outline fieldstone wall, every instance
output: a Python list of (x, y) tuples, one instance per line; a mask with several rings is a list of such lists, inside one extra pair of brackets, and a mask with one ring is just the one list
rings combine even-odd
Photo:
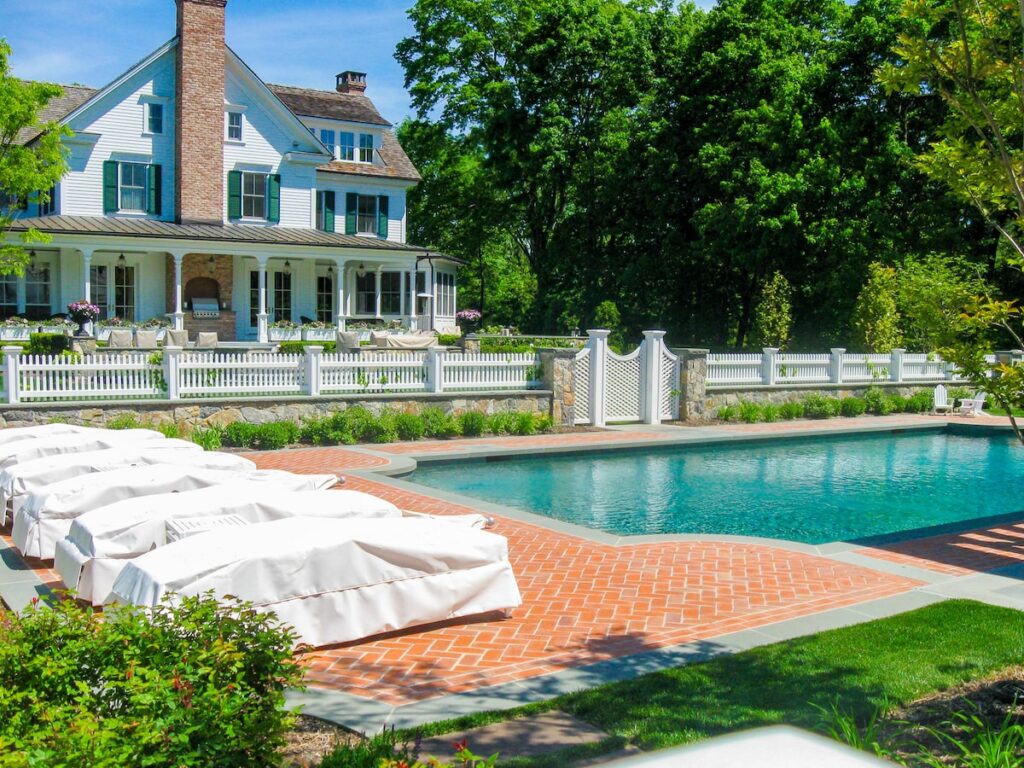
[(673, 348), (671, 351), (680, 358), (679, 403), (679, 419), (686, 421), (699, 421), (708, 419), (707, 412), (708, 407), (706, 386), (708, 349), (694, 348)]
[(575, 359), (578, 349), (543, 349), (538, 351), (542, 368), (541, 375), (544, 389), (551, 391), (551, 415), (555, 426), (573, 426), (575, 422), (576, 395), (575, 388)]
[(435, 407), (457, 415), (473, 409), (489, 415), (500, 412), (522, 412), (551, 413), (551, 393), (543, 390), (512, 392), (483, 395), (454, 393), (425, 396), (386, 395), (345, 398), (283, 398), (242, 400), (237, 399), (167, 402), (132, 402), (48, 404), (28, 404), (4, 407), (0, 412), (0, 428), (46, 424), (56, 419), (82, 425), (103, 426), (113, 418), (133, 413), (143, 422), (156, 425), (170, 423), (189, 426), (223, 426), (234, 422), (263, 423), (280, 420), (290, 420), (297, 423), (312, 417), (320, 417), (356, 405), (362, 406), (377, 414), (386, 409), (416, 414), (428, 407)]
[(806, 385), (787, 388), (750, 386), (742, 387), (718, 387), (708, 390), (703, 403), (704, 409), (700, 420), (710, 420), (716, 417), (718, 409), (724, 406), (735, 406), (742, 402), (781, 404), (789, 402), (802, 400), (812, 393), (832, 398), (862, 397), (870, 387), (880, 387), (888, 393), (908, 397), (922, 390), (932, 391), (937, 384), (911, 385), (904, 383), (882, 382), (866, 382), (861, 384), (837, 385)]

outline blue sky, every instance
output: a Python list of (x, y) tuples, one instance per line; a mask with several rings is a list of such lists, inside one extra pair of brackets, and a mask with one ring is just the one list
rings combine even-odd
[[(348, 69), (368, 72), (369, 94), (383, 115), (394, 123), (411, 113), (402, 71), (392, 56), (396, 43), (413, 31), (405, 13), (414, 0), (275, 0), (229, 0), (227, 7), (227, 42), (266, 82), (326, 89), (333, 88), (335, 73)], [(19, 77), (98, 87), (104, 85), (175, 34), (175, 5), (173, 0), (0, 0), (0, 33), (13, 47), (13, 71)]]

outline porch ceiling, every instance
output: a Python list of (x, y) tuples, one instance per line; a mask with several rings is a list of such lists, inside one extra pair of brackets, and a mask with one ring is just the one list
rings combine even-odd
[(184, 224), (148, 219), (125, 219), (102, 217), (70, 216), (21, 217), (12, 223), (11, 232), (20, 232), (31, 228), (51, 234), (149, 238), (154, 239), (318, 247), (416, 253), (456, 260), (414, 245), (311, 229), (229, 224), (222, 225)]

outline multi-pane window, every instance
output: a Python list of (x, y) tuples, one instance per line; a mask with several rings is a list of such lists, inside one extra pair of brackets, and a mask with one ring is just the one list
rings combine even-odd
[(266, 218), (267, 180), (267, 174), (262, 173), (242, 172), (242, 215), (246, 218), (255, 218), (262, 219)]
[(329, 191), (318, 191), (316, 194), (316, 229), (323, 231), (334, 231), (333, 212), (328, 213), (328, 195), (331, 199), (331, 205), (333, 206), (334, 193)]
[(456, 296), (455, 291), (455, 275), (451, 273), (439, 272), (436, 276), (436, 315), (444, 317), (451, 317), (455, 315)]
[(373, 159), (373, 136), (370, 134), (360, 134), (359, 139), (359, 162), (370, 163)]
[(25, 312), (29, 317), (38, 318), (47, 317), (51, 310), (51, 272), (50, 265), (46, 263), (31, 263), (25, 269)]
[(426, 273), (422, 272), (416, 272), (417, 314), (421, 316), (428, 315), (430, 310), (429, 303), (429, 297), (419, 295), (425, 293), (426, 285)]
[(339, 135), (339, 159), (343, 160), (352, 161), (355, 159), (355, 135), (351, 132), (341, 132)]
[(363, 234), (371, 234), (376, 235), (378, 226), (377, 219), (377, 197), (370, 195), (358, 195), (357, 220), (357, 232)]
[(164, 108), (162, 103), (149, 103), (147, 106), (147, 129), (149, 133), (158, 134), (163, 134), (163, 126)]
[(336, 133), (334, 130), (324, 129), (320, 129), (320, 139), (323, 144), (331, 150), (332, 154), (335, 154), (336, 138)]
[(316, 300), (316, 320), (329, 324), (333, 322), (333, 282), (332, 275), (317, 275)]
[(227, 139), (235, 141), (242, 141), (242, 114), (239, 112), (227, 112)]
[(11, 274), (0, 275), (0, 314), (4, 317), (10, 317), (18, 313), (17, 300), (17, 290), (18, 276)]
[(135, 266), (118, 266), (114, 267), (114, 316), (131, 321), (136, 320), (136, 303)]
[(362, 315), (372, 315), (376, 314), (376, 277), (374, 273), (368, 272), (363, 275), (356, 275), (356, 313)]
[(119, 166), (119, 207), (121, 211), (146, 212), (147, 206), (148, 167), (146, 164), (121, 162)]
[(40, 197), (38, 208), (38, 212), (40, 216), (54, 215), (57, 211), (57, 189), (56, 185), (50, 188), (45, 201)]
[(385, 315), (396, 315), (401, 313), (402, 297), (401, 293), (402, 289), (402, 274), (399, 272), (383, 272), (381, 275), (381, 312)]
[(291, 301), (291, 273), (283, 271), (274, 271), (273, 276), (272, 316), (271, 321), (284, 320), (290, 320), (292, 312)]
[(259, 299), (260, 294), (259, 287), (259, 272), (256, 270), (251, 270), (249, 284), (249, 327), (256, 328), (258, 324), (258, 317), (260, 300)]

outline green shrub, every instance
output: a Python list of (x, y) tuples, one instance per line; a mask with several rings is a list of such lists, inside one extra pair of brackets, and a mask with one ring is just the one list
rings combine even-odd
[(330, 442), (328, 434), (329, 432), (328, 426), (329, 422), (328, 418), (311, 418), (304, 420), (300, 428), (300, 441), (304, 443), (315, 445), (321, 445)]
[(437, 341), (438, 345), (443, 346), (457, 346), (460, 342), (461, 336), (458, 334), (438, 334)]
[(56, 355), (62, 352), (70, 349), (70, 338), (63, 334), (47, 333), (30, 333), (28, 344), (25, 347), (25, 353), (32, 355)]
[(378, 768), (392, 761), (399, 761), (408, 766), (414, 766), (418, 761), (419, 754), (414, 744), (410, 744), (407, 740), (399, 741), (394, 727), (385, 730), (369, 739), (352, 741), (339, 746), (332, 752), (325, 756), (320, 764), (320, 768)]
[(959, 406), (961, 400), (972, 398), (972, 393), (969, 388), (960, 386), (962, 387), (951, 387), (948, 391), (948, 398), (951, 405)]
[(284, 354), (304, 354), (305, 347), (312, 346), (321, 346), (325, 354), (336, 352), (336, 341), (284, 341), (279, 343), (279, 353)]
[(905, 411), (907, 407), (907, 399), (900, 395), (895, 394), (888, 397), (889, 405), (888, 413), (900, 413)]
[(35, 604), (20, 614), (0, 614), (0, 755), (0, 762), (13, 768), (33, 766), (221, 766), (228, 768), (277, 765), (285, 736), (295, 717), (284, 710), (284, 690), (302, 683), (304, 671), (293, 655), (294, 635), (272, 617), (253, 610), (251, 604), (234, 601), (220, 603), (207, 596), (182, 598), (178, 606), (165, 601), (149, 612), (126, 606), (109, 606), (101, 616), (71, 600), (58, 600), (48, 607)]
[(369, 442), (381, 444), (395, 442), (399, 439), (396, 422), (397, 416), (395, 412), (387, 410), (383, 412), (366, 425), (363, 432), (363, 440)]
[[(336, 430), (350, 435), (355, 442), (360, 442), (370, 440), (376, 429), (376, 418), (368, 409), (362, 406), (353, 406), (335, 414), (333, 418)], [(348, 442), (343, 439), (338, 442)]]
[(552, 417), (547, 414), (538, 414), (536, 421), (536, 428), (538, 432), (545, 433), (551, 432), (554, 428), (554, 423)]
[(484, 432), (487, 425), (486, 415), (478, 411), (467, 411), (459, 416), (459, 422), (462, 435), (468, 437), (475, 437), (480, 436)]
[(740, 402), (738, 408), (738, 415), (740, 420), (746, 423), (755, 423), (761, 420), (762, 414), (762, 409), (757, 403), (749, 402)]
[(770, 403), (766, 403), (761, 406), (761, 419), (765, 422), (769, 422), (769, 423), (778, 421), (780, 417), (781, 406)]
[(728, 422), (736, 420), (739, 416), (738, 408), (726, 405), (719, 408), (716, 415), (719, 420)]
[(498, 435), (515, 434), (517, 414), (510, 412), (499, 412), (489, 417), (487, 424), (487, 431), (493, 434)]
[(518, 339), (501, 339), (485, 338), (481, 339), (480, 346), (481, 353), (499, 353), (520, 354), (533, 353), (536, 348), (533, 344), (524, 342)]
[(277, 450), (297, 442), (299, 438), (300, 430), (296, 424), (290, 421), (277, 421), (256, 425), (252, 446), (259, 450)]
[(537, 434), (537, 424), (534, 413), (517, 413), (514, 434), (522, 436)]
[(257, 437), (259, 425), (239, 421), (231, 423), (224, 428), (222, 434), (224, 443), (230, 446), (246, 448), (250, 448), (254, 447)]
[(125, 430), (142, 428), (136, 413), (125, 413), (117, 416), (106, 422), (106, 428), (113, 430)]
[(425, 428), (423, 419), (419, 415), (404, 413), (396, 414), (395, 421), (395, 426), (399, 440), (412, 441), (417, 440), (423, 437), (425, 433)]
[(436, 407), (424, 409), (421, 414), (424, 424), (425, 436), (433, 438), (448, 438), (460, 435), (460, 425), (458, 419)]
[(891, 413), (891, 402), (883, 389), (879, 387), (872, 386), (867, 389), (864, 396), (864, 400), (868, 412), (878, 415), (883, 415)]
[(168, 439), (177, 439), (181, 437), (181, 429), (176, 423), (168, 422), (156, 426), (156, 429)]
[(841, 414), (846, 417), (856, 417), (864, 414), (867, 409), (867, 404), (863, 398), (855, 397), (847, 397), (842, 399), (840, 403), (841, 407)]
[(807, 417), (812, 418), (831, 418), (839, 415), (841, 410), (841, 405), (839, 400), (834, 398), (829, 398), (816, 393), (807, 396), (804, 400), (804, 412)]
[(932, 409), (934, 402), (934, 394), (930, 391), (919, 391), (907, 399), (905, 410), (914, 413), (924, 413), (928, 412)]
[(805, 407), (803, 403), (798, 401), (793, 401), (782, 404), (779, 408), (779, 415), (782, 419), (789, 420), (801, 418), (805, 416)]
[(215, 427), (204, 428), (202, 427), (196, 427), (191, 431), (190, 440), (203, 448), (204, 450), (211, 451), (219, 450), (222, 446), (222, 438), (221, 431)]

